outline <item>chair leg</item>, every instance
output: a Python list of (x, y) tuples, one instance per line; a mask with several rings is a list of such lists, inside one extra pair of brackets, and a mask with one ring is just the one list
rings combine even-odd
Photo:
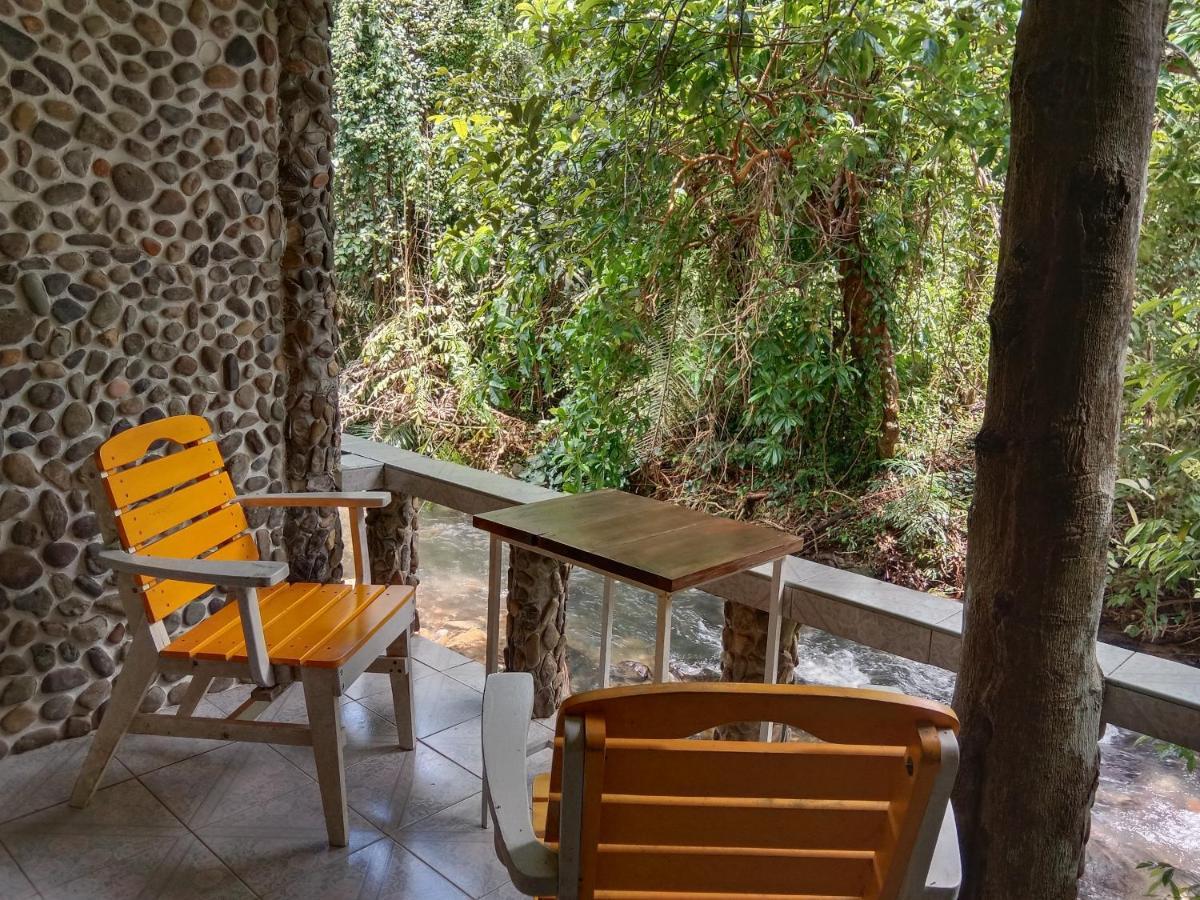
[(301, 675), (309, 722), (312, 734), (312, 743), (329, 843), (335, 847), (347, 847), (349, 837), (343, 754), (343, 731), (335, 686), (336, 670), (303, 669)]
[(403, 673), (391, 673), (390, 678), (395, 720), (397, 725), (399, 746), (405, 750), (412, 750), (415, 745), (413, 714), (414, 706), (412, 660), (410, 650), (410, 633), (407, 629), (387, 648), (387, 656), (392, 657), (405, 657), (408, 661), (408, 670)]
[(143, 625), (135, 634), (102, 720), (74, 786), (70, 802), (71, 807), (82, 809), (89, 803), (115, 750), (138, 711), (143, 695), (157, 674), (158, 654), (147, 626)]
[(182, 717), (189, 717), (193, 715), (197, 707), (206, 694), (213, 680), (212, 676), (197, 675), (192, 676), (183, 698), (178, 707), (176, 715)]

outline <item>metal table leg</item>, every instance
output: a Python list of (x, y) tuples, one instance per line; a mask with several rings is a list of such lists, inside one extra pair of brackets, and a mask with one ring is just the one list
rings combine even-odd
[(664, 592), (658, 594), (656, 643), (655, 647), (654, 682), (663, 683), (668, 681), (670, 676), (669, 669), (671, 629), (671, 608), (672, 594)]
[[(493, 534), (490, 539), (487, 621), (486, 630), (487, 639), (486, 648), (485, 673), (489, 675), (498, 671), (500, 614), (502, 554), (502, 540)], [(488, 820), (488, 804), (489, 792), (486, 770), (482, 776), (481, 811), (481, 827), (486, 829)]]
[(610, 665), (612, 630), (614, 607), (614, 580), (605, 576), (603, 589), (599, 657), (599, 661), (601, 676), (601, 688), (607, 688), (610, 684)]
[[(772, 577), (768, 603), (768, 621), (764, 667), (764, 683), (772, 684), (777, 682), (781, 631), (781, 617), (783, 586), (782, 572), (784, 559), (780, 558), (774, 561), (772, 568)], [(760, 726), (760, 740), (767, 741), (771, 739), (771, 723), (763, 722)]]

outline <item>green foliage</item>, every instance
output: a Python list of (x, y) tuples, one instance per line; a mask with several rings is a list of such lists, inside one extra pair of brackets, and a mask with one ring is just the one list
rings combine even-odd
[[(1007, 80), (1019, 2), (759, 0), (755, 2), (632, 0), (337, 0), (338, 263), (348, 371), (350, 417), (417, 449), (494, 466), (570, 491), (617, 484), (685, 496), (714, 508), (766, 515), (814, 536), (814, 550), (840, 555), (905, 584), (954, 592), (961, 587), (971, 477), (968, 445), (982, 406), (987, 363), (987, 325), (1008, 146)], [(1184, 641), (1200, 627), (1200, 203), (1200, 10), (1175, 3), (1160, 88), (1127, 377), (1127, 407), (1111, 565), (1110, 618), (1135, 637)], [(898, 440), (886, 441), (888, 418), (899, 425)]]
[(1147, 861), (1138, 864), (1138, 868), (1147, 870), (1150, 876), (1150, 880), (1145, 896), (1169, 897), (1173, 900), (1198, 900), (1200, 896), (1200, 884), (1182, 885), (1175, 882), (1178, 873), (1175, 867), (1162, 862)]
[(1200, 10), (1179, 10), (1167, 34), (1173, 50), (1160, 83), (1158, 103), (1160, 117), (1154, 135), (1149, 194), (1140, 249), (1139, 289), (1127, 367), (1127, 416), (1118, 489), (1118, 534), (1114, 545), (1109, 602), (1129, 634), (1154, 639), (1187, 639), (1200, 624), (1200, 389), (1200, 171), (1200, 76), (1188, 59), (1200, 57)]
[[(511, 33), (457, 80), (433, 122), (453, 183), (473, 200), (439, 243), (440, 270), (451, 290), (473, 303), (479, 364), (489, 372), (489, 402), (528, 420), (544, 422), (545, 448), (529, 471), (570, 488), (619, 483), (647, 463), (679, 461), (711, 478), (804, 486), (862, 482), (871, 472), (894, 359), (877, 352), (902, 323), (900, 394), (954, 371), (977, 390), (981, 357), (964, 366), (959, 337), (983, 334), (980, 293), (994, 237), (995, 173), (1004, 169), (1002, 77), (1015, 4), (995, 1), (957, 9), (920, 1), (833, 11), (815, 2), (728, 7), (716, 0), (668, 7), (652, 0), (620, 5), (536, 0), (517, 4)], [(855, 277), (864, 283), (867, 308), (854, 318), (846, 309), (847, 284)], [(973, 209), (962, 198), (983, 179), (986, 198)], [(952, 233), (958, 239), (952, 255), (932, 243)], [(912, 366), (923, 350), (939, 362)], [(965, 77), (970, 91), (946, 90)], [(693, 338), (680, 341), (681, 321)]]

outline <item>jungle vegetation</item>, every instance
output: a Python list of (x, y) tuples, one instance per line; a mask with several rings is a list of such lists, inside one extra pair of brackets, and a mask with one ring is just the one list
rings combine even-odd
[[(425, 452), (499, 469), (567, 490), (618, 486), (781, 525), (809, 538), (808, 555), (919, 588), (960, 595), (964, 576), (966, 518), (974, 487), (974, 438), (981, 424), (1002, 201), (1009, 160), (1008, 83), (1020, 4), (1017, 0), (763, 0), (338, 0), (336, 6), (338, 259), (348, 421), (356, 428)], [(1111, 538), (1106, 620), (1111, 629), (1200, 658), (1200, 8), (1179, 2), (1172, 10), (1158, 88), (1125, 383), (1117, 501)]]

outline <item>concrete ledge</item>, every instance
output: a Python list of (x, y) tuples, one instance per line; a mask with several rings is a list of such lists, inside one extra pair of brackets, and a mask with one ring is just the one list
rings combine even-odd
[[(954, 600), (923, 593), (792, 556), (785, 563), (784, 615), (829, 633), (906, 658), (957, 672), (961, 653), (962, 604)], [(507, 477), (425, 457), (418, 454), (344, 434), (343, 439), (343, 488), (349, 490), (387, 489), (415, 496), (470, 514), (560, 496), (558, 492)], [(1104, 715), (1106, 722), (1200, 751), (1200, 669), (1097, 641), (1096, 653), (1105, 681)], [(702, 589), (718, 597), (759, 609), (767, 609), (771, 567), (762, 566), (704, 585)]]
[(384, 468), (383, 481), (377, 487), (419, 497), (470, 514), (474, 514), (559, 496), (559, 492), (493, 473), (485, 472), (455, 463), (439, 461), (409, 451), (345, 434), (343, 438), (343, 453), (380, 465)]

